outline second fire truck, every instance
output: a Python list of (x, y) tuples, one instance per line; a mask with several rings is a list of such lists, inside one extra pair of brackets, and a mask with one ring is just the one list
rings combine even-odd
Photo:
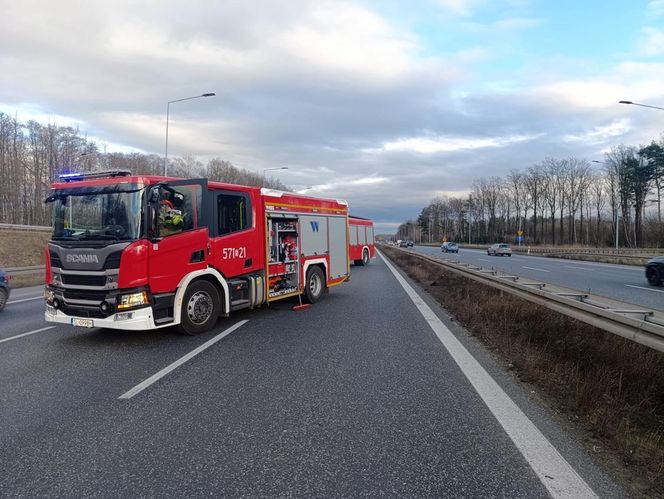
[(298, 295), (313, 303), (320, 299), (329, 288), (345, 282), (349, 276), (348, 208), (344, 200), (316, 198), (262, 188), (227, 184), (199, 179), (181, 179), (151, 176), (132, 176), (127, 172), (118, 171), (67, 176), (53, 186), (47, 201), (54, 204), (53, 234), (46, 250), (46, 320), (75, 326), (144, 330), (176, 325), (186, 334), (196, 334), (209, 330), (220, 316), (228, 316), (231, 312)]

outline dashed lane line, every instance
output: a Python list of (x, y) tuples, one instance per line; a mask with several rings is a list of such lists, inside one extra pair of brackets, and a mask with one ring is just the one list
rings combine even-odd
[(544, 269), (531, 267), (526, 266), (522, 266), (522, 268), (527, 269), (544, 272), (546, 272), (548, 273), (552, 271)]
[(225, 337), (249, 321), (247, 320), (242, 320), (225, 330), (219, 334), (161, 370), (118, 397), (118, 399), (129, 399), (144, 390), (157, 381), (168, 374), (172, 371)]
[(7, 305), (24, 302), (29, 301), (31, 301), (41, 299), (43, 300), (44, 298), (43, 296), (39, 296), (37, 297), (27, 298), (9, 301), (5, 304)]
[(7, 338), (1, 339), (0, 342), (1, 343), (7, 342), (13, 340), (23, 337), (31, 335), (48, 330), (55, 328), (57, 326), (50, 326), (28, 332), (20, 334)]
[(625, 286), (634, 288), (641, 289), (648, 291), (658, 292), (660, 293), (664, 293), (664, 290), (655, 289), (641, 286), (625, 284)]
[(387, 259), (379, 253), (383, 260), (461, 370), (528, 463), (551, 496), (555, 499), (597, 498), (596, 494), (583, 479), (516, 404), (502, 389), (480, 364), (457, 339)]

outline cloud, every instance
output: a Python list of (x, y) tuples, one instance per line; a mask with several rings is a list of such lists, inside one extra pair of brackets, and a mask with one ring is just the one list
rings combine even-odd
[(621, 119), (604, 126), (596, 126), (584, 132), (576, 134), (568, 134), (563, 136), (562, 140), (569, 142), (602, 143), (613, 138), (622, 136), (630, 132), (632, 128), (628, 119)]
[[(395, 15), (382, 3), (361, 1), (299, 0), (277, 3), (269, 0), (209, 2), (166, 0), (159, 3), (124, 0), (101, 2), (23, 0), (4, 3), (0, 29), (0, 111), (73, 125), (113, 147), (163, 154), (167, 101), (213, 91), (217, 97), (175, 103), (170, 107), (169, 155), (195, 155), (203, 160), (217, 156), (254, 171), (287, 164), (277, 178), (308, 193), (349, 199), (353, 213), (374, 218), (387, 227), (413, 216), (435, 195), (466, 193), (474, 179), (532, 165), (546, 156), (593, 156), (616, 142), (642, 143), (661, 134), (661, 115), (616, 104), (620, 99), (657, 103), (663, 100), (664, 63), (642, 55), (658, 51), (656, 28), (641, 32), (643, 43), (628, 53), (594, 60), (579, 42), (572, 53), (539, 54), (532, 42), (534, 58), (528, 59), (522, 45), (551, 26), (551, 19), (532, 10), (527, 1), (444, 0), (416, 3)], [(649, 3), (649, 12), (656, 12), (658, 2)]]
[(650, 0), (647, 5), (647, 12), (651, 15), (656, 16), (660, 16), (664, 15), (664, 0)]
[(648, 57), (652, 57), (664, 55), (664, 30), (660, 30), (650, 27), (646, 27), (642, 29), (640, 42), (639, 43), (639, 54)]
[(457, 151), (478, 149), (492, 147), (503, 147), (515, 143), (531, 140), (536, 136), (531, 136), (515, 135), (517, 136), (499, 137), (488, 137), (484, 138), (478, 137), (433, 137), (429, 136), (408, 138), (402, 138), (387, 142), (377, 149), (365, 149), (364, 151), (370, 153), (380, 152), (403, 151), (414, 152), (420, 154), (426, 154)]

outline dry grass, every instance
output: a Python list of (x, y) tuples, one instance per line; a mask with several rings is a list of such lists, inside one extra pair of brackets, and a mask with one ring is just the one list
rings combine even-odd
[(49, 232), (24, 231), (0, 229), (0, 267), (16, 267), (40, 265), (44, 264), (43, 257), (44, 249), (50, 236)]
[(425, 264), (415, 257), (388, 247), (382, 250), (439, 302), (465, 328), (491, 349), (521, 381), (529, 383), (541, 393), (554, 409), (584, 432), (586, 445), (611, 469), (611, 474), (621, 478), (634, 495), (664, 497), (664, 354), (603, 331), (446, 270)]

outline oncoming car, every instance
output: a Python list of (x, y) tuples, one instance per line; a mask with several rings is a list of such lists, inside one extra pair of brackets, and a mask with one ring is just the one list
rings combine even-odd
[(451, 242), (444, 242), (441, 246), (441, 251), (445, 253), (458, 253), (459, 249), (457, 243), (453, 242), (449, 241)]
[(497, 243), (490, 246), (487, 250), (487, 255), (502, 256), (506, 255), (511, 257), (512, 253), (512, 250), (509, 244), (503, 243)]
[(647, 262), (646, 267), (646, 277), (650, 285), (657, 286), (661, 286), (664, 281), (664, 256), (663, 256), (653, 258)]

